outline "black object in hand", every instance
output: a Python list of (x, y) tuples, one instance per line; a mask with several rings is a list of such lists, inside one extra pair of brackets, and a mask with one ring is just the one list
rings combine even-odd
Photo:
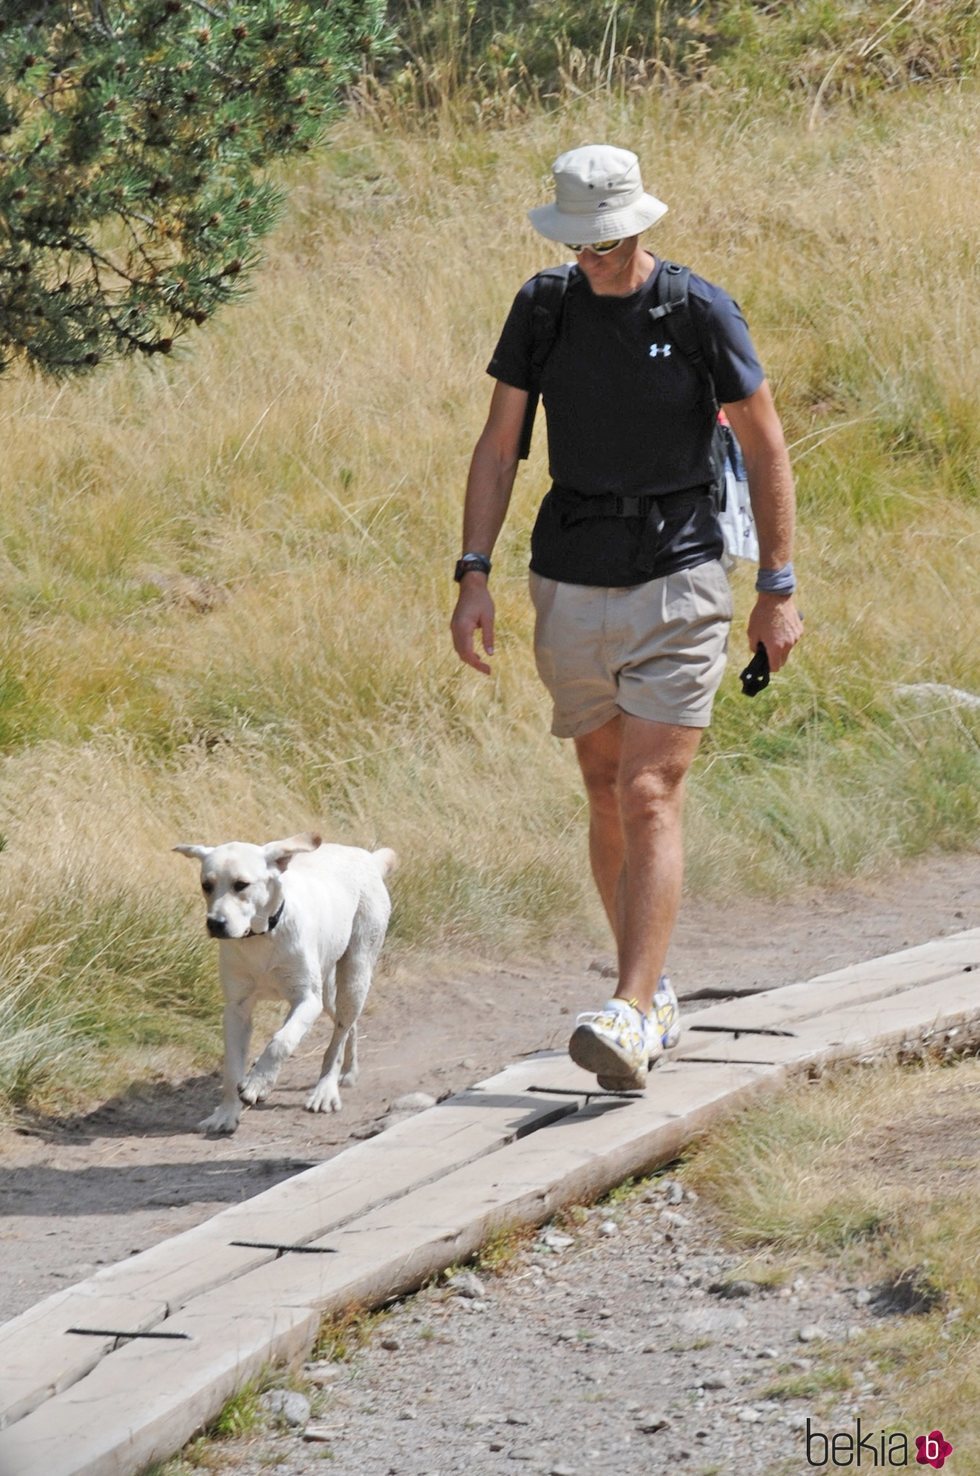
[(754, 696), (768, 686), (770, 679), (770, 671), (768, 655), (764, 644), (759, 641), (755, 654), (749, 664), (740, 674), (743, 694), (749, 697)]

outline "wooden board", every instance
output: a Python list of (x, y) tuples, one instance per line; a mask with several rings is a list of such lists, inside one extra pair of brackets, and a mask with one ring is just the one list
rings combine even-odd
[[(560, 1051), (522, 1060), (489, 1079), (164, 1243), (58, 1293), (0, 1328), (0, 1476), (124, 1476), (172, 1453), (263, 1365), (297, 1356), (310, 1346), (322, 1316), (355, 1303), (371, 1305), (412, 1289), (447, 1265), (469, 1257), (500, 1226), (543, 1224), (562, 1203), (593, 1198), (629, 1177), (668, 1161), (720, 1116), (807, 1065), (876, 1051), (980, 1019), (980, 929), (901, 954), (698, 1012), (695, 1022), (725, 1026), (718, 1032), (687, 1031), (672, 1058), (658, 1065), (643, 1097), (613, 1099), (596, 1095), (596, 1084)], [(69, 1332), (75, 1326), (181, 1336), (126, 1341)], [(239, 1245), (236, 1240), (318, 1247), (324, 1254), (296, 1254)], [(746, 1034), (768, 1028), (791, 1034)]]

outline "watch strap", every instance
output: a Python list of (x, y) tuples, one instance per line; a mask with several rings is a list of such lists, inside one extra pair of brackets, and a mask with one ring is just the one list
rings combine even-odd
[(464, 554), (457, 562), (454, 573), (454, 579), (458, 582), (469, 572), (476, 570), (488, 576), (492, 567), (490, 558), (483, 554), (475, 552), (470, 552)]

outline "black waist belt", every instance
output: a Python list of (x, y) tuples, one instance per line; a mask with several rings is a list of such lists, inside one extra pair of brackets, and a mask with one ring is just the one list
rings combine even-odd
[(670, 509), (681, 510), (686, 503), (693, 503), (712, 491), (710, 487), (698, 487), (659, 493), (619, 494), (615, 493), (589, 494), (555, 483), (551, 489), (551, 496), (556, 499), (563, 516), (570, 515), (572, 521), (602, 517), (646, 517), (665, 501)]
[(552, 496), (558, 500), (563, 519), (571, 523), (601, 517), (632, 517), (646, 518), (654, 507), (658, 505), (658, 498), (656, 494), (625, 495), (621, 494), (586, 494), (555, 484), (552, 489)]
[(642, 570), (653, 570), (671, 541), (664, 515), (665, 507), (673, 527), (677, 527), (677, 513), (683, 523), (688, 510), (703, 500), (709, 488), (682, 489), (678, 492), (625, 494), (585, 494), (555, 483), (549, 497), (554, 500), (562, 529), (569, 529), (584, 522), (606, 518), (633, 518), (641, 521), (634, 558), (635, 566)]

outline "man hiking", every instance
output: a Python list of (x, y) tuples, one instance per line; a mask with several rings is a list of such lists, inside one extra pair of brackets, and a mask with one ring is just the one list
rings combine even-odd
[(682, 811), (685, 782), (723, 672), (732, 610), (716, 504), (715, 421), (720, 403), (742, 448), (759, 539), (760, 565), (747, 633), (752, 653), (764, 646), (771, 671), (779, 671), (801, 634), (792, 562), (795, 492), (782, 428), (744, 317), (728, 293), (692, 273), (687, 279), (687, 312), (697, 338), (698, 361), (681, 351), (664, 322), (660, 277), (666, 266), (641, 244), (640, 234), (666, 214), (667, 206), (644, 190), (635, 153), (592, 144), (563, 154), (554, 163), (555, 203), (528, 212), (535, 229), (576, 257), (558, 292), (542, 295), (548, 272), (534, 277), (518, 292), (487, 371), (496, 380), (488, 417), (473, 454), (466, 491), (452, 640), (461, 659), (486, 674), (494, 648), (494, 607), (488, 583), (491, 554), (505, 518), (525, 433), (528, 402), (540, 391), (546, 414), (551, 487), (539, 510), (531, 538), (530, 591), (536, 614), (535, 662), (553, 701), (552, 733), (573, 740), (588, 796), (590, 866), (618, 948), (618, 988), (601, 1010), (579, 1017), (568, 1047), (572, 1058), (609, 1090), (643, 1089), (651, 1063), (679, 1037), (678, 1003), (663, 970), (680, 899), (683, 866)]

